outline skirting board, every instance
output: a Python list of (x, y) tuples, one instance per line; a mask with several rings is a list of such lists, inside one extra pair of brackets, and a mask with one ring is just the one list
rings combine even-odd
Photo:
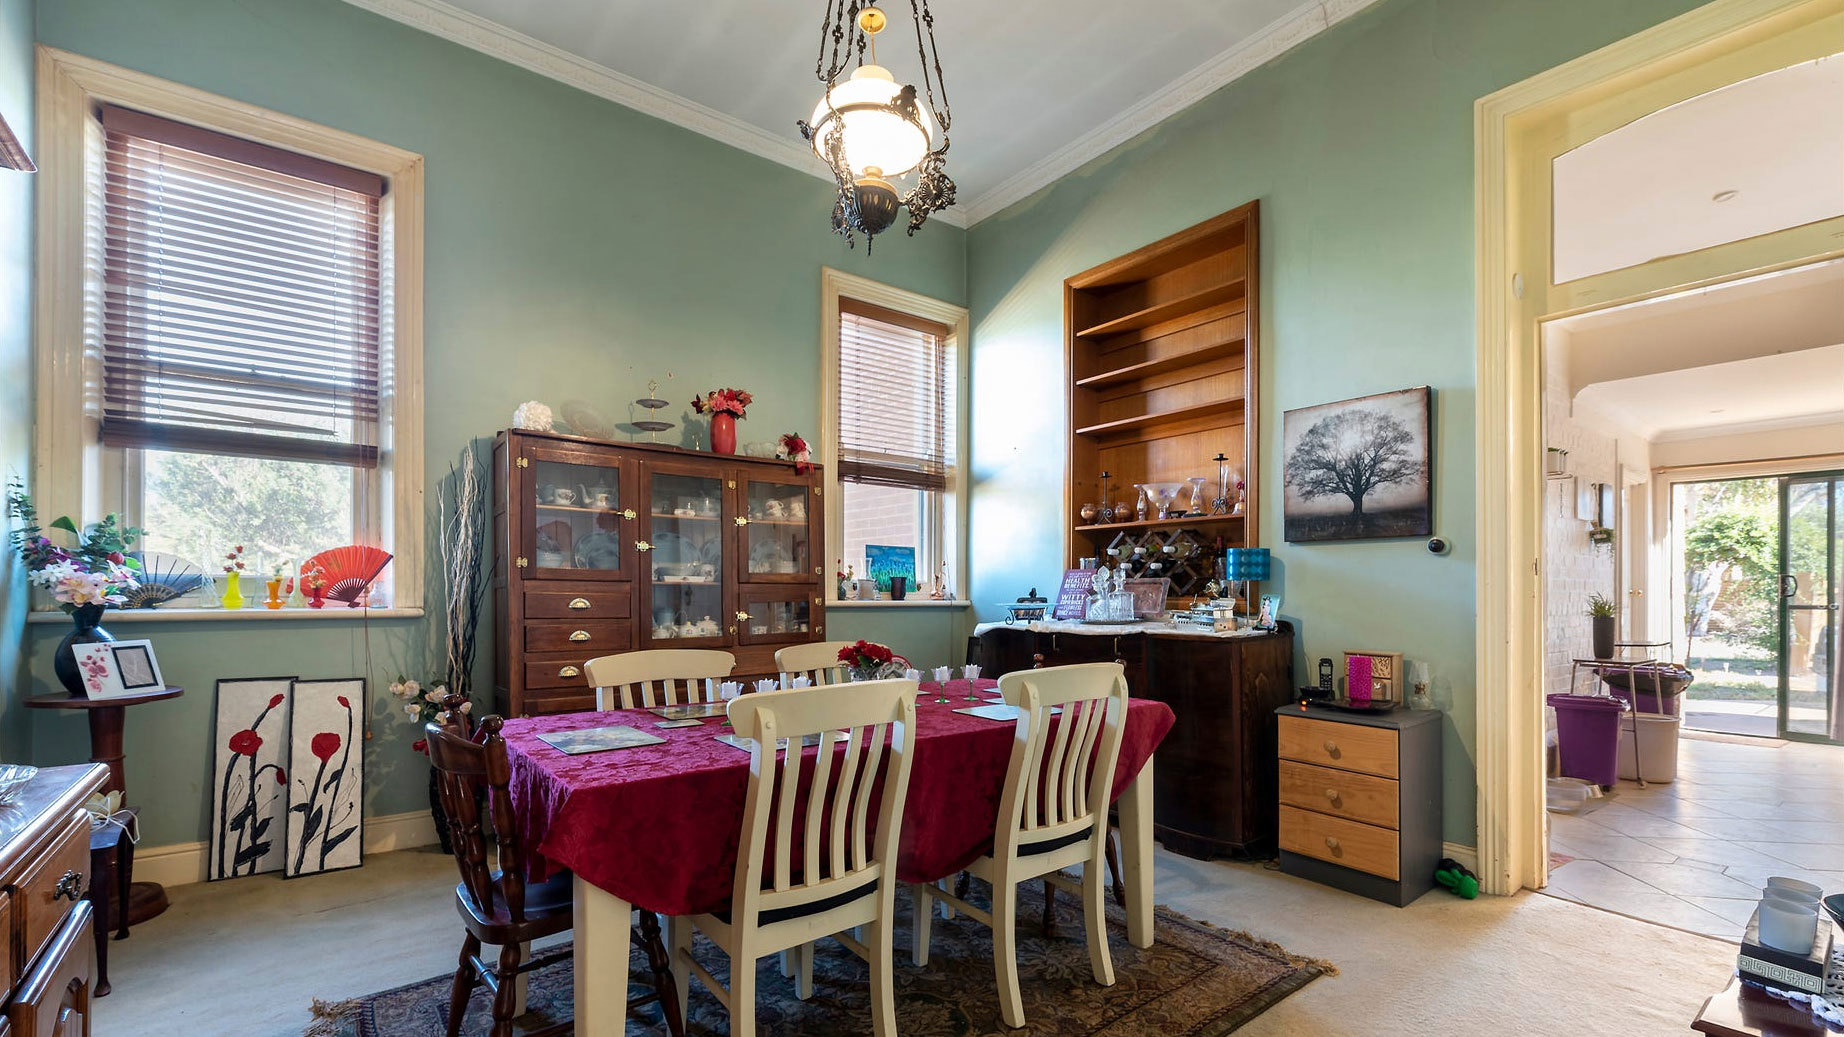
[[(201, 841), (156, 847), (135, 849), (134, 878), (138, 881), (154, 881), (166, 886), (177, 886), (205, 881), (207, 872), (206, 842)], [(369, 818), (365, 821), (363, 833), (363, 850), (366, 855), (435, 844), (437, 839), (431, 814), (425, 810)]]
[(1478, 865), (1477, 847), (1449, 842), (1444, 842), (1443, 847), (1443, 855), (1454, 860), (1470, 871), (1477, 873)]

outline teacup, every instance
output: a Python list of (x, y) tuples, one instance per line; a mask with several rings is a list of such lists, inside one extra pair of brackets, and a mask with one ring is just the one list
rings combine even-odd
[(771, 499), (766, 502), (766, 512), (768, 517), (772, 519), (778, 519), (786, 517), (786, 506), (784, 502), (778, 499)]
[(577, 499), (577, 491), (567, 487), (556, 487), (553, 492), (553, 498), (556, 503), (562, 505), (573, 505)]

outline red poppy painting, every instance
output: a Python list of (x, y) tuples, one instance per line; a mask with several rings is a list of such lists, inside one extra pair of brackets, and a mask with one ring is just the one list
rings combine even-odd
[(218, 681), (217, 688), (217, 732), (211, 808), (213, 814), (207, 873), (211, 880), (253, 875), (280, 869), (284, 865), (282, 831), (288, 791), (282, 756), (288, 741), (287, 689), (292, 677)]
[(289, 877), (358, 866), (361, 858), (362, 797), (363, 777), (362, 742), (365, 683), (362, 679), (302, 680), (294, 682), (291, 718), (291, 755), (285, 872)]

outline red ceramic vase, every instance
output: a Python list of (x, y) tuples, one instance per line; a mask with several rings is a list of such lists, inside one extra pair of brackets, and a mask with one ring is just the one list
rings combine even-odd
[(713, 453), (724, 454), (734, 454), (736, 446), (736, 416), (726, 412), (716, 412), (711, 417), (711, 449)]

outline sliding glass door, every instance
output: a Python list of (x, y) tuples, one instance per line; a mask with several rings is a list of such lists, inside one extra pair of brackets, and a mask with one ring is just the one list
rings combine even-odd
[(1840, 671), (1840, 591), (1844, 581), (1844, 532), (1839, 525), (1844, 509), (1844, 472), (1783, 477), (1780, 481), (1779, 592), (1780, 663), (1779, 730), (1784, 737), (1844, 744), (1844, 675)]

